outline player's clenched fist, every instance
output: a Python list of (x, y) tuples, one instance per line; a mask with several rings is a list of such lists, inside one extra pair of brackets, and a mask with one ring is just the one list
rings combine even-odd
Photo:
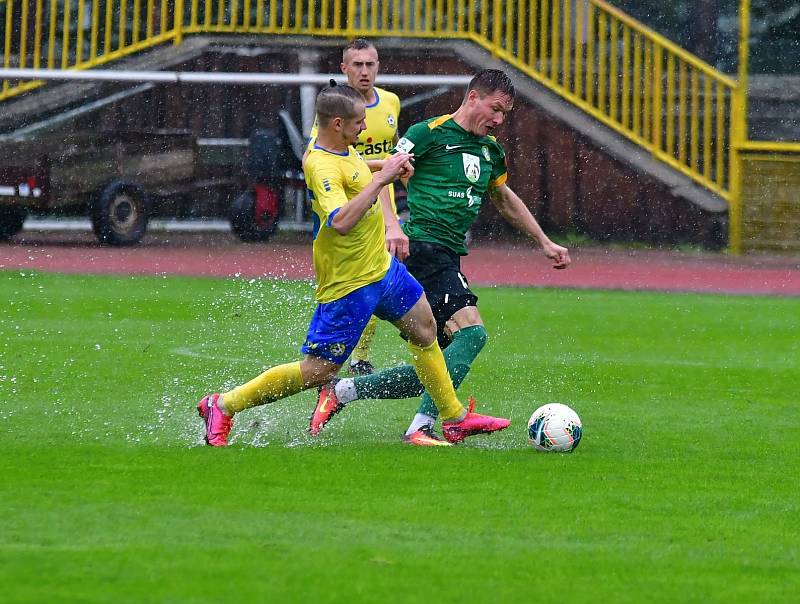
[(385, 185), (390, 183), (398, 178), (405, 168), (405, 165), (413, 158), (413, 154), (401, 152), (386, 158), (380, 171), (374, 174), (373, 178)]

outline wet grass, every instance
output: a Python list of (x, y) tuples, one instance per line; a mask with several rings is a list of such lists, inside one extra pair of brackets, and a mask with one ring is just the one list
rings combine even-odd
[[(312, 308), (310, 284), (236, 280), (90, 277), (0, 272), (0, 425), (3, 526), (0, 530), (0, 576), (3, 602), (354, 602), (496, 602), (532, 600), (694, 602), (794, 601), (800, 590), (800, 509), (795, 478), (800, 472), (800, 299), (498, 288), (478, 291), (491, 340), (461, 390), (476, 395), (483, 409), (512, 418), (510, 430), (447, 450), (413, 449), (399, 441), (417, 401), (358, 401), (337, 418), (317, 441), (304, 432), (315, 397), (310, 392), (239, 416), (235, 446), (222, 451), (199, 447), (200, 429), (193, 407), (199, 395), (249, 379), (267, 365), (295, 358)], [(539, 454), (527, 447), (524, 426), (534, 407), (553, 399), (572, 405), (584, 419), (584, 439), (574, 455)], [(381, 326), (374, 356), (381, 366), (405, 361), (405, 348), (389, 326)]]

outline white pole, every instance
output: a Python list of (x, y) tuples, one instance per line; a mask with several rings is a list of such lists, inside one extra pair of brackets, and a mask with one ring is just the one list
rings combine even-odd
[[(72, 70), (0, 68), (0, 79), (45, 80), (86, 80), (128, 82), (152, 82), (175, 83), (214, 84), (294, 85), (327, 85), (332, 77), (339, 82), (345, 82), (344, 74), (319, 74), (305, 73), (297, 74), (275, 73), (241, 73), (195, 72), (142, 71), (96, 69), (78, 71)], [(379, 75), (378, 82), (383, 85), (394, 86), (452, 86), (467, 85), (472, 76), (468, 75)]]
[[(301, 119), (301, 126), (303, 137), (308, 137), (315, 118), (315, 101), (317, 94), (317, 87), (313, 84), (301, 84), (300, 89)], [(311, 50), (303, 50), (298, 53), (299, 63), (299, 72), (301, 76), (311, 75), (318, 72), (319, 52)]]

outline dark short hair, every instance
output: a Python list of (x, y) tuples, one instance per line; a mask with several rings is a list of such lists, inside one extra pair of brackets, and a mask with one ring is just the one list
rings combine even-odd
[(351, 50), (362, 50), (371, 48), (377, 51), (374, 45), (368, 40), (364, 38), (355, 38), (343, 49), (342, 60), (344, 62), (346, 58), (347, 52)]
[(319, 126), (326, 126), (334, 117), (352, 118), (356, 115), (355, 108), (356, 104), (364, 102), (363, 96), (353, 88), (348, 85), (337, 85), (335, 81), (331, 79), (331, 85), (321, 90), (317, 96), (316, 103), (316, 110)]
[(500, 92), (507, 95), (513, 101), (515, 97), (515, 89), (513, 83), (510, 78), (504, 71), (496, 69), (484, 69), (477, 73), (470, 82), (467, 91), (476, 90), (482, 97), (496, 92)]

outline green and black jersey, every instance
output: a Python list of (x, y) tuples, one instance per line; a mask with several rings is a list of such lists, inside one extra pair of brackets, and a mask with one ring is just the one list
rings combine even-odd
[(504, 150), (494, 137), (474, 135), (457, 124), (449, 114), (413, 125), (397, 143), (395, 151), (414, 153), (413, 163), (415, 171), (408, 184), (408, 201), (410, 216), (403, 227), (409, 239), (440, 244), (461, 255), (466, 255), (465, 236), (477, 217), (488, 188), (502, 185), (506, 181), (507, 173)]

